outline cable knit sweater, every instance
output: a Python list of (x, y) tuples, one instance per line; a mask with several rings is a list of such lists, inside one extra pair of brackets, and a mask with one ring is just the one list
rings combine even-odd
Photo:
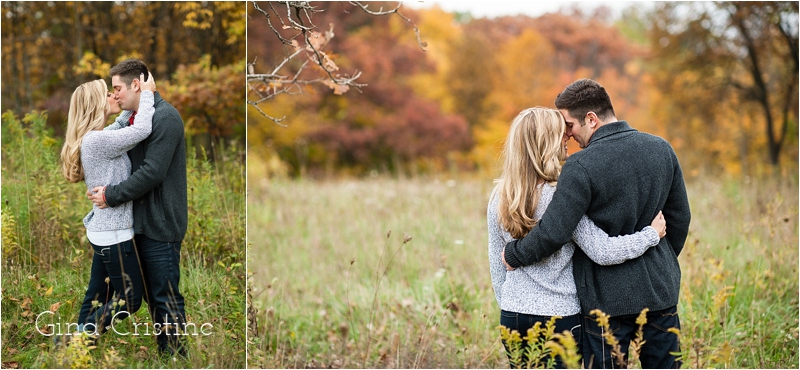
[[(575, 244), (569, 242), (550, 256), (536, 263), (518, 268), (512, 271), (507, 271), (500, 255), (508, 242), (514, 240), (501, 224), (498, 211), (499, 199), (497, 186), (491, 195), (487, 211), (489, 264), (491, 277), (496, 299), (500, 308), (505, 311), (544, 316), (565, 316), (577, 314), (581, 310), (572, 269), (572, 257), (575, 250)], [(648, 248), (657, 245), (660, 239), (656, 230), (649, 226), (634, 234), (615, 237), (610, 237), (587, 217), (583, 216), (573, 234), (573, 239), (585, 254), (598, 264), (605, 265), (619, 264), (627, 260), (641, 256)], [(535, 211), (534, 218), (540, 220), (553, 197), (556, 188), (548, 183), (540, 184), (541, 194), (538, 206)]]
[[(131, 114), (130, 110), (122, 113), (110, 127), (116, 129), (99, 130), (91, 131), (85, 135), (81, 147), (81, 162), (84, 167), (85, 184), (89, 190), (97, 186), (104, 186), (110, 184), (116, 184), (126, 179), (131, 174), (131, 162), (126, 152), (148, 136), (152, 129), (152, 118), (154, 111), (154, 95), (152, 91), (144, 90), (140, 96), (139, 109), (132, 126), (124, 126)], [(128, 202), (117, 207), (100, 209), (95, 204), (83, 221), (87, 231), (101, 231), (120, 230), (133, 227), (133, 216), (132, 203)]]

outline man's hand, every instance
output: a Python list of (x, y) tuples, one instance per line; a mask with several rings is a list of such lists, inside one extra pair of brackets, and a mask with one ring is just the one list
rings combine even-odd
[(98, 186), (86, 192), (87, 198), (99, 207), (97, 208), (103, 209), (108, 207), (106, 203), (104, 194), (106, 186)]
[(140, 73), (139, 85), (140, 91), (147, 90), (154, 92), (156, 92), (156, 85), (153, 77), (151, 73), (149, 71), (148, 74), (148, 78), (146, 82), (144, 79), (144, 75)]
[(512, 271), (516, 269), (512, 267), (506, 262), (504, 255), (505, 253), (505, 246), (503, 250), (501, 253), (501, 259), (507, 270), (508, 271)]

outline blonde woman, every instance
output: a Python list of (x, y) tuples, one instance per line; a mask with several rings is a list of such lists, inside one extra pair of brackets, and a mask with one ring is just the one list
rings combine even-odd
[[(540, 107), (524, 109), (513, 121), (503, 151), (503, 172), (492, 193), (487, 210), (489, 267), (496, 300), (501, 310), (500, 324), (525, 336), (529, 328), (541, 321), (542, 328), (552, 316), (557, 316), (555, 333), (569, 331), (578, 342), (581, 337), (581, 308), (572, 271), (572, 259), (576, 243), (585, 254), (597, 263), (603, 265), (618, 264), (641, 255), (657, 244), (666, 233), (666, 224), (660, 213), (649, 226), (632, 235), (610, 237), (584, 215), (573, 234), (573, 240), (549, 257), (537, 263), (508, 271), (501, 256), (506, 243), (524, 237), (540, 220), (555, 193), (558, 178), (567, 153), (564, 117), (557, 110)], [(528, 367), (525, 357), (520, 363), (513, 359), (506, 346), (512, 368)], [(562, 359), (555, 357), (555, 366), (563, 367)]]
[[(146, 82), (143, 74), (134, 83), (135, 89), (141, 89), (139, 108), (134, 121), (114, 130), (103, 130), (110, 115), (121, 112), (116, 94), (109, 92), (106, 83), (100, 79), (82, 84), (74, 92), (71, 98), (65, 142), (61, 152), (62, 172), (69, 182), (84, 181), (88, 189), (101, 185), (118, 183), (130, 176), (131, 164), (126, 152), (151, 134), (155, 83), (149, 72)], [(68, 331), (85, 332), (92, 338), (96, 337), (112, 324), (112, 319), (123, 319), (140, 309), (143, 293), (143, 286), (137, 254), (133, 244), (133, 221), (131, 202), (117, 207), (100, 209), (96, 204), (83, 220), (87, 237), (94, 251), (89, 282), (76, 325), (68, 325)], [(117, 118), (119, 124), (131, 115), (124, 114)], [(69, 336), (59, 336), (54, 338), (57, 344)]]

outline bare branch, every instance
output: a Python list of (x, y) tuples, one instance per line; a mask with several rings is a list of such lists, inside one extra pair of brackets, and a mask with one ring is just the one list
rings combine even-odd
[(279, 64), (273, 71), (272, 73), (275, 74), (286, 65), (286, 63), (290, 61), (290, 60), (298, 55), (303, 51), (302, 49), (298, 49), (295, 53), (284, 59), (284, 61)]
[[(255, 68), (257, 58), (247, 64), (246, 79), (250, 93), (256, 94), (257, 99), (252, 100), (248, 98), (247, 103), (252, 106), (263, 116), (281, 126), (286, 127), (282, 122), (286, 117), (279, 118), (273, 117), (263, 111), (259, 105), (282, 94), (297, 95), (303, 94), (303, 87), (318, 84), (328, 87), (336, 94), (343, 94), (351, 88), (361, 92), (360, 88), (368, 85), (355, 82), (361, 75), (361, 71), (355, 71), (352, 75), (336, 73), (339, 69), (328, 54), (322, 50), (334, 36), (332, 23), (329, 30), (322, 33), (314, 31), (317, 27), (312, 20), (313, 14), (324, 11), (313, 6), (307, 1), (285, 1), (269, 2), (269, 11), (262, 8), (253, 0), (254, 9), (264, 15), (270, 29), (278, 38), (282, 44), (291, 46), (295, 49), (268, 73), (256, 73)], [(358, 7), (368, 14), (378, 16), (397, 14), (414, 28), (418, 43), (424, 52), (427, 44), (421, 41), (419, 29), (410, 19), (399, 12), (401, 5), (400, 1), (395, 8), (387, 10), (381, 7), (376, 11), (370, 10), (368, 5), (358, 1), (350, 1), (351, 5)], [(323, 71), (325, 77), (313, 78), (303, 78), (303, 73), (312, 63)], [(285, 72), (291, 62), (305, 52), (307, 58), (290, 77)], [(298, 32), (290, 37), (282, 35), (279, 29), (284, 30), (290, 29)], [(285, 12), (274, 4), (286, 6)], [(273, 23), (273, 17), (280, 23), (280, 27)], [(304, 45), (300, 45), (299, 38), (302, 34)]]
[(394, 13), (396, 13), (403, 3), (398, 2), (397, 6), (393, 9), (388, 11), (383, 11), (383, 6), (377, 11), (370, 11), (367, 4), (363, 4), (358, 1), (348, 1), (353, 5), (360, 7), (365, 13), (372, 15), (388, 15)]
[(396, 14), (402, 18), (414, 28), (417, 41), (418, 45), (420, 46), (421, 50), (426, 51), (427, 43), (422, 41), (421, 38), (419, 29), (413, 21), (398, 11), (403, 2), (398, 2), (397, 6), (391, 10), (384, 11), (382, 6), (378, 11), (372, 11), (368, 9), (369, 4), (363, 4), (358, 1), (348, 1), (353, 5), (360, 7), (365, 13), (372, 15), (380, 16), (385, 15)]
[[(288, 44), (291, 42), (285, 38), (276, 30), (271, 21), (270, 14), (259, 6), (256, 1), (252, 1), (254, 8), (255, 9), (260, 12), (264, 15), (267, 21), (269, 27), (273, 32), (279, 39), (283, 44)], [(278, 19), (283, 23), (279, 16)], [(272, 5), (270, 2), (270, 6), (272, 9)], [(274, 12), (274, 7), (273, 10)]]
[(289, 127), (281, 122), (286, 118), (285, 116), (281, 118), (276, 118), (269, 115), (262, 111), (258, 105), (254, 102), (249, 100), (246, 102), (252, 106), (262, 115), (267, 118), (271, 120), (276, 124), (284, 128)]
[[(299, 15), (300, 12), (303, 7), (306, 6), (310, 7), (307, 2), (284, 2), (287, 6), (287, 17), (290, 23), (298, 29), (303, 31), (307, 31), (312, 29), (311, 27), (307, 27), (299, 23), (292, 18), (291, 12), (293, 8), (294, 8), (297, 15), (299, 21), (303, 21), (302, 20)], [(294, 6), (292, 4), (299, 4)]]

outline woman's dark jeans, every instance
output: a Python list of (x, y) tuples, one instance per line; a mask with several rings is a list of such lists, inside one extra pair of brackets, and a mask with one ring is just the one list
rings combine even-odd
[[(501, 310), (501, 315), (500, 324), (511, 330), (516, 330), (523, 338), (527, 335), (527, 331), (534, 326), (536, 322), (541, 322), (541, 327), (544, 328), (546, 324), (551, 318), (551, 316), (541, 316), (518, 313)], [(566, 330), (571, 333), (578, 345), (578, 353), (582, 352), (580, 347), (582, 335), (582, 319), (580, 314), (566, 316), (555, 320), (555, 333), (561, 333)], [(564, 368), (564, 365), (559, 355), (555, 359), (556, 368)], [(505, 340), (503, 343), (510, 361), (510, 352)], [(528, 344), (523, 340), (522, 348), (523, 352), (527, 348)], [(516, 368), (516, 364), (511, 363), (511, 368)], [(540, 367), (544, 365), (537, 366), (531, 363), (532, 367)], [(523, 363), (527, 360), (523, 358)], [(529, 367), (524, 364), (523, 367)]]
[[(112, 318), (121, 320), (136, 312), (141, 306), (143, 295), (143, 284), (140, 267), (132, 239), (124, 242), (108, 246), (99, 246), (92, 244), (94, 252), (89, 282), (78, 318), (78, 323), (84, 325), (84, 330), (91, 333), (103, 333), (112, 322)], [(93, 301), (97, 301), (99, 305), (93, 305)]]

